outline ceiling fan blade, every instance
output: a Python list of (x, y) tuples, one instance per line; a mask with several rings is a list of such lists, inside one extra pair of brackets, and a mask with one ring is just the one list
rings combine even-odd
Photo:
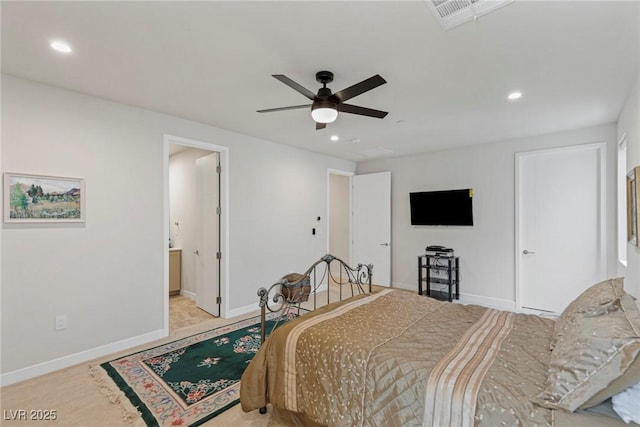
[(338, 98), (342, 102), (352, 98), (386, 83), (386, 81), (379, 75), (375, 75), (361, 82), (340, 91), (335, 93), (334, 96)]
[(287, 77), (285, 75), (277, 74), (272, 76), (281, 82), (295, 90), (311, 100), (314, 100), (315, 94), (309, 90)]
[(320, 123), (316, 122), (316, 130), (320, 130), (326, 128), (326, 123)]
[(291, 110), (295, 109), (310, 108), (312, 104), (306, 104), (304, 105), (300, 105), (285, 107), (273, 108), (269, 109), (257, 110), (257, 112), (262, 113), (280, 111)]
[(338, 104), (338, 110), (342, 112), (362, 115), (372, 117), (383, 119), (388, 113), (388, 112), (367, 108), (353, 105), (349, 104)]

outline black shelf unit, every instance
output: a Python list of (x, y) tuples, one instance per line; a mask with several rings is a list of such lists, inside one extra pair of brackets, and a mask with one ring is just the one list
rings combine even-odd
[[(452, 301), (454, 299), (459, 300), (460, 275), (459, 264), (459, 257), (439, 254), (426, 254), (418, 256), (418, 291), (419, 295), (423, 295), (423, 284), (425, 288), (426, 295), (436, 299)], [(446, 285), (446, 290), (442, 290), (432, 289), (431, 284)]]

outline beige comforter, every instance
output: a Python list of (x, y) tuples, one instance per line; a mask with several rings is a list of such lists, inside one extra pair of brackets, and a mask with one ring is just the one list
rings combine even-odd
[(501, 312), (476, 306), (445, 303), (404, 291), (385, 290), (374, 294), (360, 296), (324, 307), (279, 327), (265, 343), (245, 371), (241, 383), (241, 402), (243, 410), (250, 411), (272, 403), (275, 407), (297, 413), (304, 413), (307, 419), (329, 426), (483, 426), (552, 425), (552, 412), (529, 402), (529, 398), (540, 392), (544, 384), (553, 321), (529, 315)]

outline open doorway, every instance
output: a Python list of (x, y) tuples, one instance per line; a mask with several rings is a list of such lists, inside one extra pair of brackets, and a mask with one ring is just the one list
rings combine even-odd
[(353, 173), (330, 169), (328, 171), (328, 192), (327, 234), (327, 252), (343, 260), (347, 265), (351, 265), (351, 181)]
[(222, 301), (226, 293), (225, 266), (222, 261), (227, 235), (225, 212), (226, 188), (222, 172), (226, 157), (226, 147), (175, 137), (165, 136), (165, 208), (166, 240), (169, 246), (165, 272), (165, 331), (169, 331), (223, 316)]
[(328, 169), (327, 197), (328, 214), (327, 251), (341, 259), (348, 265), (356, 265), (360, 263), (373, 264), (375, 273), (372, 278), (375, 285), (387, 287), (391, 286), (391, 175), (389, 171), (359, 175), (350, 172)]

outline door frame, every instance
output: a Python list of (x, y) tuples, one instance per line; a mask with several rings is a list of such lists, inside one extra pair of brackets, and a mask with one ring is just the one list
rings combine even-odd
[(169, 253), (167, 244), (170, 234), (169, 201), (169, 146), (172, 144), (218, 152), (221, 169), (220, 180), (220, 202), (221, 212), (220, 235), (220, 250), (222, 254), (220, 265), (220, 295), (222, 302), (220, 309), (220, 315), (223, 319), (229, 311), (229, 303), (228, 299), (229, 291), (229, 217), (229, 147), (201, 141), (165, 134), (163, 138), (163, 232), (162, 248), (163, 254), (163, 328), (165, 335), (169, 335)]
[(581, 144), (548, 149), (534, 150), (515, 153), (515, 246), (514, 250), (515, 258), (515, 298), (516, 310), (521, 311), (529, 311), (533, 312), (535, 310), (523, 309), (521, 298), (522, 293), (521, 290), (522, 283), (521, 278), (521, 258), (520, 254), (521, 244), (520, 238), (521, 230), (522, 192), (521, 165), (522, 159), (529, 155), (580, 150), (597, 150), (599, 161), (600, 213), (599, 211), (600, 226), (599, 241), (600, 261), (600, 271), (607, 272), (607, 247), (606, 230), (607, 224), (606, 211), (607, 189), (606, 163), (607, 145), (605, 142)]
[(330, 249), (330, 203), (331, 199), (330, 190), (330, 179), (331, 175), (336, 175), (347, 176), (349, 179), (349, 193), (348, 197), (349, 209), (349, 260), (348, 265), (351, 265), (352, 253), (352, 206), (352, 178), (356, 173), (337, 169), (327, 168), (327, 186), (326, 219), (327, 217), (326, 226), (326, 237), (327, 235), (326, 244), (326, 253), (329, 253)]

